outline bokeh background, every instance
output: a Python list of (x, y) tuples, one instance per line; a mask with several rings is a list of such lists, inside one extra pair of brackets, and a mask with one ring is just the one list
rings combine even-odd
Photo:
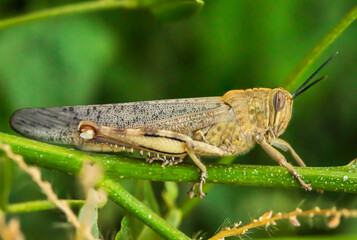
[[(18, 108), (107, 103), (190, 97), (219, 96), (232, 89), (242, 89), (256, 87), (278, 87), (301, 59), (333, 26), (355, 6), (356, 1), (315, 0), (289, 0), (261, 1), (237, 0), (207, 1), (201, 11), (193, 17), (173, 22), (158, 19), (146, 10), (112, 10), (43, 20), (0, 30), (0, 131), (15, 134), (8, 126), (8, 118)], [(294, 102), (293, 117), (283, 138), (289, 142), (309, 166), (330, 166), (345, 165), (356, 157), (357, 133), (357, 23), (353, 23), (325, 52), (300, 80), (299, 85), (328, 57), (337, 50), (341, 53), (323, 71), (329, 78), (310, 89)], [(356, 195), (341, 193), (325, 193), (321, 195), (314, 192), (248, 187), (226, 186), (220, 185), (213, 188), (206, 197), (183, 223), (181, 229), (189, 235), (200, 230), (210, 236), (228, 219), (232, 222), (241, 220), (246, 222), (268, 210), (289, 211), (297, 207), (307, 208), (315, 206), (357, 208)], [(28, 239), (68, 239), (70, 234), (63, 215), (58, 210), (20, 215), (22, 229)], [(357, 234), (356, 220), (344, 220), (339, 228), (332, 230), (326, 229), (326, 220), (302, 221), (303, 228), (290, 228), (288, 223), (280, 223), (277, 228), (269, 230), (256, 230), (248, 235), (253, 238), (274, 236), (309, 235)], [(0, 17), (5, 18), (49, 7), (71, 3), (65, 0), (0, 0)], [(62, 198), (83, 198), (75, 177), (43, 169), (44, 178), (52, 183), (57, 194)], [(38, 189), (25, 174), (18, 170), (14, 173), (10, 202), (20, 202), (44, 198)], [(124, 211), (110, 202), (100, 213), (100, 231), (106, 239), (112, 239), (120, 224)], [(236, 159), (235, 163), (272, 165), (276, 164), (258, 147), (246, 155)], [(186, 198), (188, 184), (180, 184), (182, 199)], [(135, 181), (124, 181), (125, 186), (132, 192), (135, 188)], [(163, 183), (153, 183), (159, 198)], [(214, 162), (214, 158), (205, 162)]]

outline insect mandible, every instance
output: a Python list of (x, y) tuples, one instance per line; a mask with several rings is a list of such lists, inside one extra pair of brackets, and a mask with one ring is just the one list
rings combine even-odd
[(221, 97), (209, 97), (150, 101), (115, 104), (20, 109), (13, 114), (10, 121), (11, 127), (20, 134), (30, 138), (51, 143), (70, 144), (84, 151), (105, 152), (132, 152), (136, 149), (142, 155), (146, 152), (149, 163), (155, 160), (162, 161), (163, 166), (181, 163), (188, 154), (201, 171), (200, 182), (193, 184), (189, 193), (190, 198), (194, 196), (195, 189), (198, 185), (198, 194), (201, 199), (205, 196), (202, 189), (207, 177), (207, 169), (200, 159), (200, 155), (223, 156), (241, 154), (250, 150), (255, 144), (259, 144), (270, 157), (286, 168), (292, 174), (305, 190), (312, 190), (311, 185), (304, 182), (301, 176), (295, 169), (276, 148), (285, 151), (289, 151), (300, 167), (307, 167), (302, 160), (287, 142), (279, 138), (286, 129), (291, 117), (293, 100), (303, 92), (324, 78), (324, 76), (308, 84), (314, 77), (336, 54), (328, 59), (292, 94), (281, 88), (256, 88), (244, 90), (233, 90), (226, 93)]

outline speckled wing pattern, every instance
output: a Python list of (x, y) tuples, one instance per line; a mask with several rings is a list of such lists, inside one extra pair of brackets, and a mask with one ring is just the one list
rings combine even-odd
[(104, 126), (115, 127), (126, 129), (131, 128), (140, 128), (170, 130), (191, 136), (193, 132), (223, 121), (232, 121), (235, 117), (232, 109), (219, 97), (206, 97), (204, 98), (195, 98), (164, 100), (148, 101), (117, 104), (93, 105), (73, 106), (46, 108), (35, 108), (21, 109), (15, 112), (11, 118), (10, 123), (13, 129), (19, 133), (27, 137), (38, 140), (52, 143), (71, 144), (75, 145), (78, 141), (82, 141), (79, 136), (78, 129), (79, 122), (87, 120)]

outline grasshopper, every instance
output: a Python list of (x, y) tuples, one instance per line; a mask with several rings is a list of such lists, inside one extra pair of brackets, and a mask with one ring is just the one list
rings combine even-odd
[(198, 187), (198, 195), (202, 199), (205, 195), (202, 189), (208, 175), (206, 167), (201, 161), (199, 155), (224, 156), (242, 154), (249, 151), (255, 144), (259, 144), (270, 157), (286, 168), (305, 190), (312, 190), (311, 185), (304, 182), (301, 176), (295, 169), (276, 148), (285, 151), (289, 151), (300, 167), (307, 167), (302, 160), (288, 143), (278, 137), (284, 133), (291, 118), (293, 99), (324, 78), (320, 78), (307, 85), (314, 77), (334, 56), (327, 60), (292, 94), (281, 88), (256, 88), (244, 90), (233, 90), (226, 93), (221, 97), (210, 97), (149, 101), (116, 104), (19, 109), (12, 116), (10, 122), (12, 128), (19, 133), (27, 137), (47, 142), (73, 145), (84, 151), (105, 152), (132, 152), (136, 150), (142, 155), (146, 153), (148, 162), (156, 160), (162, 161), (163, 166), (181, 163), (188, 154), (201, 172), (200, 181), (192, 186), (188, 196), (195, 196), (195, 188)]

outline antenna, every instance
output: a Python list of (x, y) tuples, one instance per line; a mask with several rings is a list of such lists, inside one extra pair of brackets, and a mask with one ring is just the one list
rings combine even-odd
[(311, 87), (320, 81), (327, 78), (327, 76), (323, 76), (314, 81), (308, 85), (307, 85), (316, 75), (316, 74), (320, 72), (320, 70), (324, 68), (339, 52), (337, 51), (335, 54), (330, 57), (314, 72), (299, 88), (292, 94), (292, 98), (294, 99), (302, 93), (304, 92)]

